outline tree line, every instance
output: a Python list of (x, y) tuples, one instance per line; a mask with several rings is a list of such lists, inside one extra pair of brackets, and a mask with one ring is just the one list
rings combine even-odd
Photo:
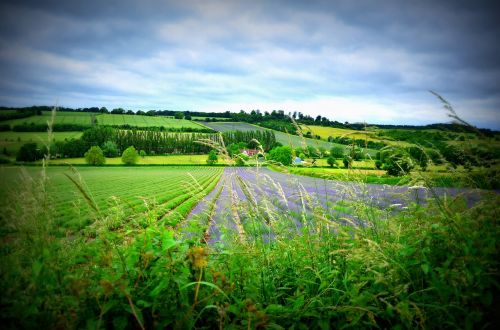
[[(133, 146), (149, 155), (168, 154), (204, 154), (210, 151), (211, 147), (201, 143), (198, 141), (208, 139), (220, 143), (221, 137), (226, 145), (244, 143), (245, 147), (255, 139), (260, 142), (264, 150), (272, 149), (276, 144), (276, 138), (273, 132), (267, 131), (259, 131), (212, 133), (178, 133), (154, 131), (121, 130), (106, 126), (96, 126), (85, 131), (79, 139), (71, 139), (63, 141), (55, 141), (50, 144), (50, 154), (55, 157), (66, 158), (82, 157), (92, 146), (98, 146), (104, 150), (106, 155), (111, 157), (115, 154), (120, 154), (129, 147)], [(31, 161), (42, 158), (48, 151), (46, 146), (38, 146), (34, 143), (30, 143), (23, 147), (17, 157), (17, 161)], [(109, 150), (117, 150), (112, 152)]]

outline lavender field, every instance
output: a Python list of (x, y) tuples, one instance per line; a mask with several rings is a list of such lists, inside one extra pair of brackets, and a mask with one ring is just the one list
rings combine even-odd
[[(356, 183), (321, 179), (274, 172), (266, 168), (226, 167), (217, 187), (209, 194), (191, 211), (185, 222), (205, 223), (204, 239), (211, 244), (218, 242), (224, 244), (224, 239), (238, 238), (244, 240), (258, 240), (262, 234), (267, 239), (283, 231), (287, 235), (300, 234), (303, 226), (307, 226), (313, 214), (320, 212), (325, 221), (362, 226), (366, 226), (377, 211), (387, 217), (395, 212), (405, 209), (411, 204), (425, 206), (432, 198), (443, 198), (452, 200), (461, 197), (470, 208), (481, 200), (482, 191), (470, 189), (414, 187)], [(280, 219), (279, 225), (273, 218)]]

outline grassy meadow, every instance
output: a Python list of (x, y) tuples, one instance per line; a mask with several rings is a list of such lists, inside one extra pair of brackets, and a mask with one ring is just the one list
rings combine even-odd
[(362, 131), (350, 129), (330, 127), (319, 126), (313, 125), (301, 125), (300, 127), (303, 133), (311, 132), (314, 135), (320, 136), (322, 140), (327, 140), (329, 136), (334, 137), (347, 137), (353, 139), (357, 139), (373, 141), (379, 141), (381, 140), (374, 136), (374, 131)]
[[(17, 132), (7, 131), (5, 132), (0, 132), (0, 149), (5, 149), (8, 154), (15, 155), (23, 144), (28, 143), (34, 142), (40, 145), (45, 144), (47, 139), (47, 132)], [(61, 141), (80, 138), (83, 132), (53, 132), (53, 141)]]
[(191, 128), (200, 129), (207, 128), (198, 123), (189, 120), (181, 119), (175, 119), (170, 117), (156, 116), (134, 115), (108, 114), (99, 114), (96, 118), (98, 124), (103, 125), (117, 126), (128, 125), (136, 127), (164, 127), (170, 129)]
[[(58, 112), (55, 118), (54, 124), (72, 124), (86, 126), (90, 127), (92, 124), (92, 119), (97, 114), (82, 112)], [(2, 121), (2, 124), (15, 125), (24, 124), (47, 125), (47, 123), (51, 117), (51, 111), (42, 111), (42, 115), (34, 115), (26, 118), (14, 119), (10, 120)]]

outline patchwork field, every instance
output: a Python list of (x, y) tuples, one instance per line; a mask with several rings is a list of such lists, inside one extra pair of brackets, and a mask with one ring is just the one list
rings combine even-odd
[[(77, 172), (73, 172), (63, 167), (48, 167), (47, 172), (49, 180), (47, 186), (48, 194), (51, 203), (54, 207), (55, 217), (61, 235), (67, 231), (74, 232), (91, 225), (96, 217), (104, 217), (112, 211), (118, 217), (114, 223), (112, 218), (105, 218), (109, 226), (119, 227), (133, 218), (139, 222), (142, 212), (154, 210), (157, 220), (165, 219), (165, 224), (175, 225), (177, 221), (183, 219), (200, 198), (210, 191), (217, 182), (222, 172), (220, 167), (133, 167), (105, 168), (87, 167), (79, 168)], [(4, 214), (10, 202), (9, 191), (14, 191), (26, 185), (40, 185), (37, 181), (29, 182), (29, 178), (38, 176), (41, 171), (40, 166), (22, 169), (18, 167), (0, 167), (0, 174), (2, 181), (0, 188), (0, 208)], [(65, 175), (68, 175), (79, 184), (79, 188)], [(24, 179), (20, 176), (23, 172), (27, 174)], [(91, 202), (87, 201), (85, 195), (89, 198)]]
[(175, 119), (171, 117), (154, 116), (134, 115), (105, 114), (101, 114), (96, 117), (98, 124), (103, 125), (117, 125), (115, 126), (127, 125), (139, 127), (163, 127), (173, 129), (187, 128), (202, 129), (206, 128), (206, 127), (198, 123), (189, 120), (181, 119)]
[[(197, 116), (193, 116), (192, 119), (195, 120), (206, 120), (208, 118), (210, 119), (214, 117), (207, 117)], [(232, 118), (227, 118), (217, 117), (215, 118), (219, 121), (230, 121), (231, 119)]]
[[(54, 123), (57, 124), (72, 124), (86, 126), (90, 127), (92, 124), (92, 117), (96, 115), (92, 113), (78, 112), (57, 112)], [(46, 125), (49, 120), (51, 116), (51, 112), (47, 111), (43, 111), (41, 115), (37, 115), (25, 118), (15, 119), (4, 121), (3, 120), (2, 124), (8, 124), (12, 126), (14, 125), (25, 124)]]
[[(19, 149), (23, 144), (31, 142), (36, 142), (39, 146), (47, 142), (47, 132), (16, 132), (8, 131), (6, 132), (0, 132), (0, 149), (6, 148), (7, 153), (14, 155)], [(78, 139), (82, 134), (82, 132), (53, 132), (53, 141), (63, 141), (66, 139)]]
[[(334, 146), (339, 146), (345, 149), (347, 147), (341, 144), (331, 143), (326, 141), (307, 138), (302, 138), (296, 135), (287, 134), (283, 132), (278, 131), (274, 131), (277, 141), (284, 145), (290, 145), (294, 148), (302, 147), (304, 144), (317, 148), (321, 147), (328, 150)], [(228, 131), (244, 131), (267, 130), (267, 129), (262, 127), (246, 123), (240, 122), (212, 122), (208, 123), (203, 123), (207, 126), (217, 131), (223, 132)], [(373, 150), (367, 150), (369, 153), (374, 155), (377, 152)]]
[(368, 129), (367, 131), (363, 131), (348, 129), (329, 127), (318, 126), (312, 125), (302, 125), (301, 128), (304, 134), (310, 131), (314, 135), (320, 136), (322, 140), (328, 140), (329, 137), (337, 138), (338, 137), (342, 137), (351, 139), (356, 140), (360, 140), (378, 142), (382, 142), (388, 145), (398, 146), (403, 147), (411, 144), (403, 141), (396, 141), (388, 139), (381, 137), (377, 131)]
[(319, 126), (309, 125), (301, 125), (301, 129), (304, 134), (309, 131), (315, 135), (320, 135), (321, 139), (326, 140), (330, 137), (345, 137), (353, 139), (360, 139), (364, 140), (366, 139), (372, 141), (381, 141), (376, 137), (374, 137), (375, 132), (371, 131), (360, 131), (356, 130), (339, 128)]

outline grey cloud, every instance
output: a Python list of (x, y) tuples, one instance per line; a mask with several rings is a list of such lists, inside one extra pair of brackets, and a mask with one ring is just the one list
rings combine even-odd
[(391, 1), (256, 1), (127, 1), (5, 1), (0, 4), (0, 104), (19, 105), (38, 103), (60, 94), (69, 102), (93, 105), (97, 102), (128, 102), (124, 106), (140, 106), (141, 102), (153, 106), (167, 103), (180, 108), (239, 102), (270, 102), (274, 104), (290, 100), (302, 101), (319, 97), (338, 96), (380, 99), (398, 97), (405, 100), (422, 102), (422, 95), (429, 89), (434, 89), (458, 101), (473, 103), (491, 117), (496, 113), (491, 104), (476, 102), (481, 99), (500, 100), (500, 67), (496, 37), (500, 32), (496, 19), (499, 9), (489, 1), (423, 1), (413, 2)]

